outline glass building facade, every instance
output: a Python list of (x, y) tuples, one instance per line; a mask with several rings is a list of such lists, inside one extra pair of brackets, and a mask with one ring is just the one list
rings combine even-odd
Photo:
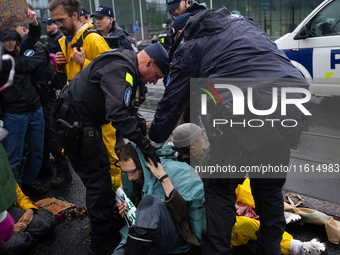
[[(209, 0), (205, 1), (197, 1), (202, 3), (205, 2), (208, 7), (217, 9), (223, 6), (227, 7), (231, 11), (235, 11), (242, 15), (250, 17), (274, 40), (289, 32), (293, 31), (300, 22), (316, 7), (324, 0), (229, 0), (228, 0)], [(154, 35), (157, 35), (163, 31), (162, 25), (170, 15), (164, 11), (166, 8), (166, 0), (81, 0), (83, 6), (85, 6), (91, 13), (95, 12), (96, 6), (103, 4), (112, 6), (115, 14), (115, 19), (121, 27), (138, 40), (150, 38)], [(36, 11), (39, 22), (41, 22), (50, 16), (49, 12), (47, 8), (48, 4), (51, 0), (27, 0), (32, 10)], [(46, 29), (43, 25), (43, 34), (46, 34)], [(137, 26), (139, 31), (134, 31)]]

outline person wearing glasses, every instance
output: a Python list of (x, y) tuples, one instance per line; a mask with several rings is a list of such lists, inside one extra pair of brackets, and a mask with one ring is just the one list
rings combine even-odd
[[(200, 246), (201, 232), (204, 227), (204, 208), (201, 208), (204, 202), (204, 197), (203, 184), (197, 173), (185, 163), (176, 161), (175, 157), (171, 152), (171, 146), (165, 147), (158, 152), (163, 155), (160, 162), (157, 167), (151, 160), (146, 161), (142, 152), (135, 144), (129, 143), (122, 146), (119, 155), (119, 162), (121, 169), (124, 190), (136, 207), (137, 205), (136, 219), (131, 228), (125, 227), (120, 231), (122, 234), (122, 240), (119, 247), (117, 247), (113, 255), (137, 255), (179, 253), (187, 252), (191, 247), (191, 245)], [(120, 215), (123, 217), (126, 206), (122, 203), (117, 204)]]

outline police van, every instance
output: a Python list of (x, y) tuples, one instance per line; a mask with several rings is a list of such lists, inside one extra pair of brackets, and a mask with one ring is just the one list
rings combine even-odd
[(340, 96), (340, 0), (325, 0), (303, 20), (293, 32), (289, 33), (275, 41), (279, 49), (283, 50), (290, 60), (299, 70), (309, 83), (311, 93), (315, 95), (326, 96)]

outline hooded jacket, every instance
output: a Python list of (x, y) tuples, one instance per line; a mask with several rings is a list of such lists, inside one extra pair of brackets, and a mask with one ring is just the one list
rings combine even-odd
[(83, 42), (82, 48), (83, 46), (86, 56), (85, 61), (82, 67), (71, 58), (72, 52), (73, 54), (73, 49), (71, 45), (75, 44), (80, 37), (81, 37), (85, 30), (90, 28), (94, 29), (93, 25), (87, 22), (85, 22), (82, 26), (77, 32), (70, 43), (66, 46), (66, 37), (64, 36), (58, 40), (62, 51), (67, 61), (67, 64), (61, 65), (57, 65), (57, 71), (67, 74), (68, 80), (71, 80), (83, 69), (96, 57), (102, 53), (106, 51), (111, 50), (110, 49), (106, 42), (99, 34), (95, 33), (91, 33), (87, 35)]
[[(33, 112), (41, 107), (40, 98), (36, 90), (33, 86), (30, 80), (30, 72), (42, 63), (39, 55), (35, 53), (35, 50), (31, 48), (25, 51), (21, 57), (17, 52), (13, 51), (11, 52), (5, 51), (5, 53), (14, 57), (15, 61), (15, 70), (16, 72), (14, 76), (13, 84), (0, 93), (0, 100), (4, 113), (19, 114), (25, 114)], [(0, 40), (2, 41), (7, 38), (14, 38), (21, 42), (21, 38), (14, 28), (10, 28), (0, 32)], [(6, 61), (3, 68), (1, 76), (0, 86), (4, 85), (8, 78), (11, 67), (11, 61)]]
[[(170, 145), (165, 146), (158, 150), (157, 153), (160, 157), (162, 166), (169, 177), (174, 187), (174, 191), (169, 199), (166, 199), (164, 189), (160, 182), (152, 173), (148, 167), (141, 150), (134, 144), (131, 144), (135, 147), (143, 169), (144, 182), (142, 190), (142, 196), (153, 195), (159, 198), (167, 207), (173, 218), (179, 233), (187, 243), (197, 245), (201, 239), (201, 231), (206, 228), (205, 213), (205, 208), (201, 208), (204, 202), (204, 193), (203, 184), (196, 171), (185, 163), (176, 161), (175, 152)], [(132, 194), (132, 182), (125, 177), (122, 177), (122, 180), (125, 193), (135, 202), (135, 198)], [(126, 243), (126, 239), (128, 230), (127, 226), (120, 231), (122, 236), (122, 240), (117, 250)], [(188, 251), (191, 246), (185, 245), (170, 253), (179, 253)], [(189, 212), (184, 212), (188, 203)]]
[[(291, 63), (282, 51), (278, 49), (265, 32), (251, 19), (240, 15), (232, 15), (227, 8), (223, 7), (217, 10), (209, 9), (201, 11), (192, 17), (188, 22), (184, 30), (170, 51), (169, 57), (171, 58), (169, 79), (163, 97), (158, 104), (156, 112), (150, 130), (150, 139), (156, 143), (163, 143), (170, 135), (190, 98), (190, 78), (248, 78), (256, 80), (260, 78), (291, 78), (300, 79), (303, 86), (308, 87), (308, 83), (304, 81), (300, 73)], [(222, 99), (223, 103), (232, 101), (231, 92)], [(258, 82), (253, 87), (260, 88), (264, 85)], [(243, 86), (242, 90), (248, 89)], [(296, 87), (296, 85), (292, 84), (290, 85)]]

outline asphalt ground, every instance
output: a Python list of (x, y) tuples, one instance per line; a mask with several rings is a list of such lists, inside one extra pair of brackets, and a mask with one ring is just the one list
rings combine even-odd
[[(56, 229), (49, 235), (40, 239), (35, 247), (25, 253), (28, 255), (80, 255), (87, 254), (89, 250), (90, 240), (90, 232), (91, 228), (88, 216), (78, 216), (73, 218), (68, 218), (60, 222), (56, 223)], [(49, 189), (47, 193), (42, 195), (29, 195), (32, 201), (36, 201), (48, 197), (62, 198), (69, 202), (73, 203), (79, 207), (85, 207), (85, 189), (80, 179), (72, 169), (72, 182), (58, 188)], [(288, 233), (292, 234), (294, 238), (303, 241), (308, 241), (317, 236), (323, 242), (327, 242), (328, 252), (329, 255), (336, 255), (340, 254), (340, 246), (332, 244), (328, 242), (324, 227), (310, 224), (299, 225), (297, 222), (292, 225), (287, 225), (286, 230)], [(306, 196), (301, 197), (305, 199), (304, 206), (328, 213), (324, 209), (328, 210), (329, 214), (333, 215), (340, 220), (340, 205)], [(234, 252), (235, 255), (246, 255), (250, 254), (246, 246), (235, 247)], [(194, 247), (186, 254), (191, 255), (198, 255), (202, 254), (199, 247)], [(49, 187), (49, 183), (52, 179), (52, 177), (37, 180), (39, 184)], [(288, 192), (284, 190), (284, 194)]]
[[(36, 246), (25, 254), (32, 255), (80, 255), (88, 253), (90, 241), (90, 225), (88, 216), (83, 217), (69, 218), (56, 224), (56, 228), (52, 234), (40, 239)], [(318, 182), (310, 182), (305, 184), (301, 184), (302, 178), (298, 179), (289, 178), (289, 175), (284, 189), (283, 194), (291, 192), (299, 192), (304, 201), (303, 206), (311, 208), (332, 215), (335, 219), (340, 220), (340, 203), (338, 190), (340, 186), (333, 182), (338, 180), (329, 180), (324, 186), (317, 185)], [(316, 98), (311, 102), (310, 107), (314, 110), (313, 114), (314, 118), (303, 130), (315, 133), (326, 130), (328, 135), (338, 136), (340, 123), (337, 118), (332, 118), (326, 115), (339, 116), (334, 112), (338, 110), (339, 101), (327, 100)], [(67, 201), (73, 203), (79, 207), (85, 207), (85, 189), (80, 179), (72, 170), (73, 181), (60, 188), (49, 189), (47, 193), (43, 195), (35, 195), (29, 196), (34, 202), (47, 197), (61, 197)], [(287, 225), (286, 231), (294, 236), (294, 238), (303, 241), (308, 241), (317, 236), (322, 242), (326, 242), (329, 255), (336, 255), (340, 254), (340, 246), (332, 244), (328, 242), (326, 232), (323, 226), (318, 226), (310, 224), (301, 225), (298, 223)], [(154, 114), (153, 110), (157, 101), (164, 88), (161, 84), (156, 84), (160, 86), (149, 86), (148, 100), (143, 104), (143, 108), (146, 108), (142, 115), (149, 123), (152, 119)], [(234, 247), (234, 255), (246, 255), (250, 254), (246, 246)], [(292, 152), (293, 156), (298, 155), (300, 159), (301, 151), (305, 152), (310, 150), (310, 145), (305, 149), (299, 145), (298, 150)], [(313, 159), (317, 156), (329, 155), (329, 153), (322, 153), (308, 154), (301, 155), (308, 159)], [(194, 255), (201, 255), (200, 248), (193, 247), (187, 254)], [(39, 183), (48, 187), (52, 177), (38, 180)], [(299, 144), (303, 144), (304, 139), (310, 141), (310, 139), (306, 139), (306, 134), (303, 135)], [(338, 156), (335, 155), (331, 160), (338, 162)], [(317, 112), (319, 105), (323, 107), (323, 111)], [(323, 125), (321, 129), (319, 124), (322, 120)], [(308, 186), (308, 191), (303, 187)], [(321, 142), (315, 142), (320, 146)], [(327, 157), (327, 162), (331, 159)], [(323, 193), (321, 197), (319, 193)], [(328, 182), (329, 187), (326, 187)]]

